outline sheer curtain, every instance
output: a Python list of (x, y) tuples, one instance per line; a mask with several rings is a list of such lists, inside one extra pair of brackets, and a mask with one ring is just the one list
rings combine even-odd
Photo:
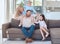
[(9, 0), (9, 21), (11, 21), (11, 19), (14, 15), (14, 14), (16, 7), (16, 0)]
[(4, 16), (5, 13), (4, 9), (5, 10), (4, 6), (5, 8), (4, 4), (4, 0), (0, 0), (0, 28), (0, 30), (2, 26), (1, 26), (4, 22), (5, 20), (5, 16), (4, 18), (5, 15)]
[(16, 0), (6, 0), (5, 3), (5, 12), (6, 16), (5, 17), (5, 21), (8, 22), (10, 21), (14, 14), (14, 12), (16, 8), (16, 2), (15, 4)]
[(0, 0), (0, 29), (2, 27), (2, 23), (3, 24), (10, 21), (16, 8), (16, 2), (15, 4), (16, 0)]

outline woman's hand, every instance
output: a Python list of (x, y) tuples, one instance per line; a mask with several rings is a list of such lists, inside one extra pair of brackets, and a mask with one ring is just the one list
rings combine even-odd
[(22, 24), (19, 24), (19, 28), (21, 25)]

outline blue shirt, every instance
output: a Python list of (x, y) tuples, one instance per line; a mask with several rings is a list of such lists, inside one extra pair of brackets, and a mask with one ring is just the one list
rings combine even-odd
[(24, 11), (23, 14), (27, 14), (26, 13), (27, 10), (31, 10), (32, 12), (32, 14), (36, 14), (37, 13), (33, 6), (29, 6), (25, 5), (24, 7)]

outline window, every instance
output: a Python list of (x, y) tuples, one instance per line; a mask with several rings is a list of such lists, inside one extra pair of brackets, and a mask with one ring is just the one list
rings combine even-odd
[(33, 2), (32, 5), (33, 6), (42, 6), (42, 0), (30, 0)]
[(60, 5), (60, 0), (46, 0), (46, 10), (50, 12), (60, 12), (60, 6), (59, 3)]
[(49, 1), (60, 1), (60, 0), (46, 0)]
[[(31, 0), (32, 4), (32, 6), (42, 6), (42, 0)], [(21, 4), (26, 4), (26, 0), (16, 0), (16, 6), (20, 5)]]
[(24, 4), (24, 0), (16, 0), (16, 7), (20, 5), (20, 4), (23, 5)]

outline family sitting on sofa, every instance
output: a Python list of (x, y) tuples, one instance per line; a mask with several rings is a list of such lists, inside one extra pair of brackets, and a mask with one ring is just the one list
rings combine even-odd
[[(41, 15), (40, 16), (38, 21), (35, 20), (33, 16), (31, 16), (31, 12), (32, 11), (28, 10), (27, 9), (26, 16), (19, 16), (21, 17), (19, 26), (23, 25), (22, 26), (22, 31), (26, 37), (26, 42), (28, 39), (32, 39), (32, 36), (35, 28), (35, 24), (33, 23), (39, 23), (40, 27), (40, 31), (43, 38), (41, 39), (44, 40), (45, 40), (46, 37), (48, 37), (49, 33), (48, 34), (47, 26), (45, 22), (45, 18), (43, 14)], [(46, 33), (45, 37), (44, 35), (43, 31), (44, 32)], [(28, 31), (29, 29), (29, 33)]]
[[(52, 44), (60, 44), (60, 19), (58, 19), (57, 17), (53, 19), (49, 19), (47, 18), (46, 20), (44, 14), (37, 14), (37, 12), (35, 13), (35, 12), (34, 13), (32, 11), (35, 11), (35, 9), (29, 5), (31, 5), (31, 2), (28, 3), (26, 6), (22, 7), (21, 5), (17, 7), (16, 11), (13, 18), (11, 20), (12, 21), (2, 24), (2, 38), (7, 38), (8, 40), (21, 40), (22, 39), (22, 40), (26, 40), (26, 44), (27, 42), (32, 42), (33, 39), (34, 41), (37, 40), (37, 41), (41, 41), (42, 39), (43, 41), (49, 41), (50, 42), (51, 41)], [(51, 17), (48, 17), (51, 18)], [(27, 3), (27, 2), (26, 2)], [(32, 8), (33, 8), (33, 9)], [(25, 10), (26, 9), (26, 10)], [(53, 14), (54, 15), (54, 14)], [(53, 16), (54, 17), (54, 16)], [(18, 39), (17, 39), (18, 38)], [(2, 40), (3, 40), (3, 39)]]
[[(45, 16), (42, 14), (37, 14), (37, 13), (33, 7), (32, 9), (31, 5), (30, 7), (31, 3), (32, 2), (28, 1), (28, 5), (23, 7), (22, 6), (18, 6), (16, 11), (15, 16), (14, 18), (18, 20), (20, 20), (20, 22), (18, 26), (20, 26), (18, 27), (22, 26), (22, 29), (21, 30), (26, 38), (26, 42), (32, 42), (32, 36), (35, 29), (35, 24), (39, 24), (40, 32), (42, 36), (42, 40), (44, 40), (48, 37), (49, 33), (47, 27), (45, 20)], [(32, 14), (32, 10), (33, 12), (36, 14)], [(28, 8), (28, 9), (27, 10), (27, 8)], [(34, 15), (35, 15), (35, 16), (34, 17)], [(44, 36), (44, 34), (45, 34), (45, 35)]]

